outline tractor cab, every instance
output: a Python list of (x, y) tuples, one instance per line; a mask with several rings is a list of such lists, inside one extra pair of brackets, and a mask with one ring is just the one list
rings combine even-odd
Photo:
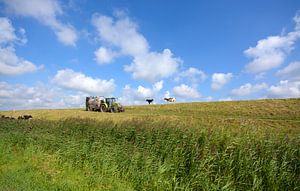
[(107, 103), (109, 109), (110, 108), (114, 105), (115, 102), (116, 104), (116, 98), (112, 97), (113, 98), (105, 98), (105, 102)]

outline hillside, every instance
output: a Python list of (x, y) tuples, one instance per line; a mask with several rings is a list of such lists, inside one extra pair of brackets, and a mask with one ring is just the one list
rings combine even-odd
[(251, 190), (296, 190), (300, 188), (300, 99), (241, 101), (227, 102), (189, 103), (137, 106), (126, 107), (125, 113), (110, 113), (88, 112), (83, 109), (70, 109), (7, 111), (0, 112), (0, 115), (13, 116), (28, 114), (33, 116), (33, 120), (18, 120), (0, 119), (0, 190), (136, 190)]

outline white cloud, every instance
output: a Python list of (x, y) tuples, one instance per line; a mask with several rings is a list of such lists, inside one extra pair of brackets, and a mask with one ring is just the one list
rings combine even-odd
[(34, 72), (35, 71), (39, 68), (29, 61), (25, 60), (22, 58), (17, 57), (17, 56), (15, 53), (15, 49), (11, 47), (6, 47), (8, 48), (0, 48), (0, 75), (18, 75), (30, 72)]
[(0, 17), (0, 32), (1, 30), (0, 37), (0, 44), (5, 43), (7, 43), (17, 40), (17, 38), (15, 34), (15, 30), (11, 23), (9, 19), (4, 17)]
[(151, 89), (143, 87), (144, 86), (138, 86), (136, 93), (136, 94), (139, 98), (143, 98), (152, 97), (154, 93), (153, 92)]
[(5, 82), (0, 82), (0, 88), (1, 86), (0, 95), (0, 109), (2, 110), (21, 109), (42, 108), (53, 108), (55, 103), (52, 102), (52, 100), (55, 96), (55, 92), (54, 91), (40, 85), (38, 86), (33, 87), (29, 87), (24, 85), (11, 85)]
[(184, 84), (179, 85), (181, 86), (177, 86), (173, 88), (173, 91), (174, 95), (182, 98), (188, 98), (193, 99), (200, 98), (201, 96), (199, 92), (198, 93), (197, 89), (190, 87)]
[(294, 48), (295, 41), (299, 39), (300, 35), (300, 29), (299, 25), (300, 16), (298, 14), (293, 18), (296, 24), (295, 31), (291, 32), (286, 35), (278, 36), (270, 36), (265, 39), (259, 40), (255, 47), (251, 47), (244, 51), (245, 55), (253, 60), (245, 67), (247, 72), (254, 73), (258, 73), (266, 71), (277, 67), (281, 65), (285, 61), (286, 57)]
[(268, 98), (299, 98), (300, 96), (300, 81), (297, 81), (291, 82), (287, 80), (283, 80), (285, 81), (280, 81), (280, 83), (276, 85), (271, 86), (268, 90)]
[(151, 98), (154, 99), (154, 103), (160, 102), (161, 100), (160, 96), (158, 95), (160, 90), (163, 88), (163, 81), (161, 81), (154, 83), (152, 86), (152, 88), (147, 88), (140, 85), (136, 89), (132, 88), (131, 87), (130, 85), (126, 85), (123, 89), (122, 95), (120, 98), (120, 102), (124, 104), (125, 105), (140, 105), (147, 104), (147, 102), (145, 101), (147, 98)]
[(120, 100), (121, 103), (125, 105), (141, 105), (146, 104), (145, 98), (152, 98), (154, 97), (154, 93), (152, 89), (143, 87), (144, 86), (138, 86), (138, 88), (137, 89), (131, 88), (131, 86), (130, 85), (126, 85), (123, 89), (122, 95), (119, 100)]
[(140, 56), (136, 56), (133, 61), (134, 62), (130, 65), (126, 65), (124, 69), (128, 72), (132, 72), (132, 75), (134, 79), (142, 79), (151, 82), (157, 81), (159, 79), (171, 76), (173, 74), (177, 71), (178, 63), (180, 62), (179, 59), (173, 58), (173, 55), (169, 49), (165, 49), (162, 53), (152, 52), (148, 52), (150, 53)]
[(183, 79), (185, 79), (191, 82), (194, 87), (197, 86), (198, 83), (204, 81), (207, 77), (207, 76), (203, 71), (193, 67), (191, 67), (186, 70), (179, 73), (177, 77), (176, 76), (175, 81), (179, 81)]
[(282, 69), (277, 72), (277, 76), (279, 76), (286, 79), (293, 81), (300, 81), (300, 63), (299, 61), (297, 62), (293, 62), (291, 63), (286, 67)]
[(21, 28), (20, 31), (22, 38), (18, 38), (15, 33), (15, 30), (11, 23), (9, 19), (4, 17), (0, 17), (0, 32), (1, 30), (0, 37), (0, 75), (18, 75), (30, 72), (35, 72), (38, 68), (38, 67), (29, 61), (26, 60), (17, 56), (15, 52), (14, 43), (19, 43), (17, 42), (26, 43), (25, 30)]
[(63, 24), (59, 24), (56, 29), (54, 29), (59, 41), (63, 43), (64, 45), (68, 45), (75, 46), (78, 38), (78, 36), (74, 27), (69, 24), (65, 25)]
[(64, 107), (72, 107), (76, 108), (80, 107), (82, 107), (80, 108), (85, 107), (85, 99), (87, 95), (83, 94), (79, 94), (75, 95), (66, 95), (62, 96), (61, 101), (62, 102)]
[(98, 79), (94, 79), (79, 72), (74, 72), (74, 71), (70, 69), (67, 69), (63, 70), (59, 70), (53, 79), (52, 82), (56, 84), (61, 87), (68, 89), (75, 90), (92, 94), (100, 95), (105, 96), (110, 96), (114, 91), (116, 86), (113, 79), (107, 80)]
[(217, 90), (222, 88), (224, 85), (230, 82), (233, 76), (232, 73), (214, 73), (212, 76), (212, 82), (211, 87), (213, 90)]
[[(150, 82), (154, 82), (160, 79), (168, 77), (172, 75), (176, 72), (178, 67), (181, 60), (178, 58), (173, 57), (172, 51), (168, 49), (164, 49), (163, 52), (151, 52), (147, 41), (143, 35), (138, 32), (138, 28), (137, 24), (124, 14), (118, 14), (116, 19), (106, 16), (95, 14), (92, 20), (93, 25), (96, 27), (99, 36), (101, 40), (109, 46), (113, 47), (119, 50), (119, 55), (129, 56), (133, 58), (133, 62), (129, 65), (126, 65), (124, 68), (126, 72), (131, 72), (134, 79), (138, 79), (145, 80)], [(106, 61), (112, 61), (111, 59)]]
[(116, 55), (118, 54), (109, 49), (104, 47), (99, 47), (101, 48), (97, 49), (94, 53), (96, 57), (95, 59), (98, 64), (104, 64), (111, 63), (113, 61), (114, 57), (118, 56)]
[(57, 0), (25, 0), (27, 1), (21, 0), (2, 0), (5, 5), (6, 11), (13, 14), (26, 17), (31, 17), (37, 20), (43, 24), (50, 27), (55, 33), (59, 41), (63, 43), (64, 45), (68, 45), (75, 46), (78, 36), (76, 31), (72, 25), (68, 24), (64, 24), (56, 18), (63, 13), (61, 6)]
[(156, 82), (153, 86), (153, 91), (157, 92), (161, 90), (163, 87), (163, 80), (162, 80), (158, 82)]
[(144, 36), (138, 32), (138, 28), (137, 24), (132, 21), (127, 16), (123, 16), (119, 17), (115, 20), (113, 18), (106, 16), (95, 14), (92, 19), (92, 23), (96, 28), (98, 32), (99, 36), (101, 40), (114, 46), (120, 48), (121, 52), (126, 55), (140, 55), (147, 54), (149, 49), (148, 43)]
[(45, 108), (45, 109), (54, 108), (59, 108), (80, 107), (84, 107), (85, 97), (87, 95), (81, 94), (69, 95), (62, 91), (57, 88), (46, 85), (40, 83), (34, 86), (28, 86), (20, 84), (12, 85), (14, 84), (9, 84), (5, 82), (0, 82), (0, 110), (26, 109)]
[(231, 92), (232, 95), (235, 96), (245, 96), (250, 95), (254, 93), (256, 93), (260, 91), (268, 88), (268, 85), (265, 83), (257, 84), (253, 85), (249, 83), (247, 83), (241, 86), (237, 89), (233, 89)]
[(20, 28), (19, 31), (21, 37), (19, 38), (18, 39), (20, 43), (20, 44), (25, 45), (27, 43), (26, 32), (24, 28)]

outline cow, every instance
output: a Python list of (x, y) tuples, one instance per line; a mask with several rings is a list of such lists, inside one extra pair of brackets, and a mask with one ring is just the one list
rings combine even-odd
[(34, 118), (30, 115), (22, 115), (24, 116), (19, 116), (18, 119), (23, 119), (28, 120)]
[(12, 120), (16, 119), (16, 118), (8, 116), (2, 115), (1, 118), (4, 119), (12, 119)]
[(147, 99), (145, 100), (149, 103), (147, 104), (150, 104), (155, 100), (153, 99)]
[(168, 97), (170, 98), (164, 98), (165, 101), (170, 102), (176, 102), (176, 98)]

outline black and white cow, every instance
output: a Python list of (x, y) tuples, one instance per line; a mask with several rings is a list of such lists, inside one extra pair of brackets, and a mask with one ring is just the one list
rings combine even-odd
[(176, 98), (168, 97), (170, 98), (164, 98), (165, 101), (170, 102), (176, 102)]

